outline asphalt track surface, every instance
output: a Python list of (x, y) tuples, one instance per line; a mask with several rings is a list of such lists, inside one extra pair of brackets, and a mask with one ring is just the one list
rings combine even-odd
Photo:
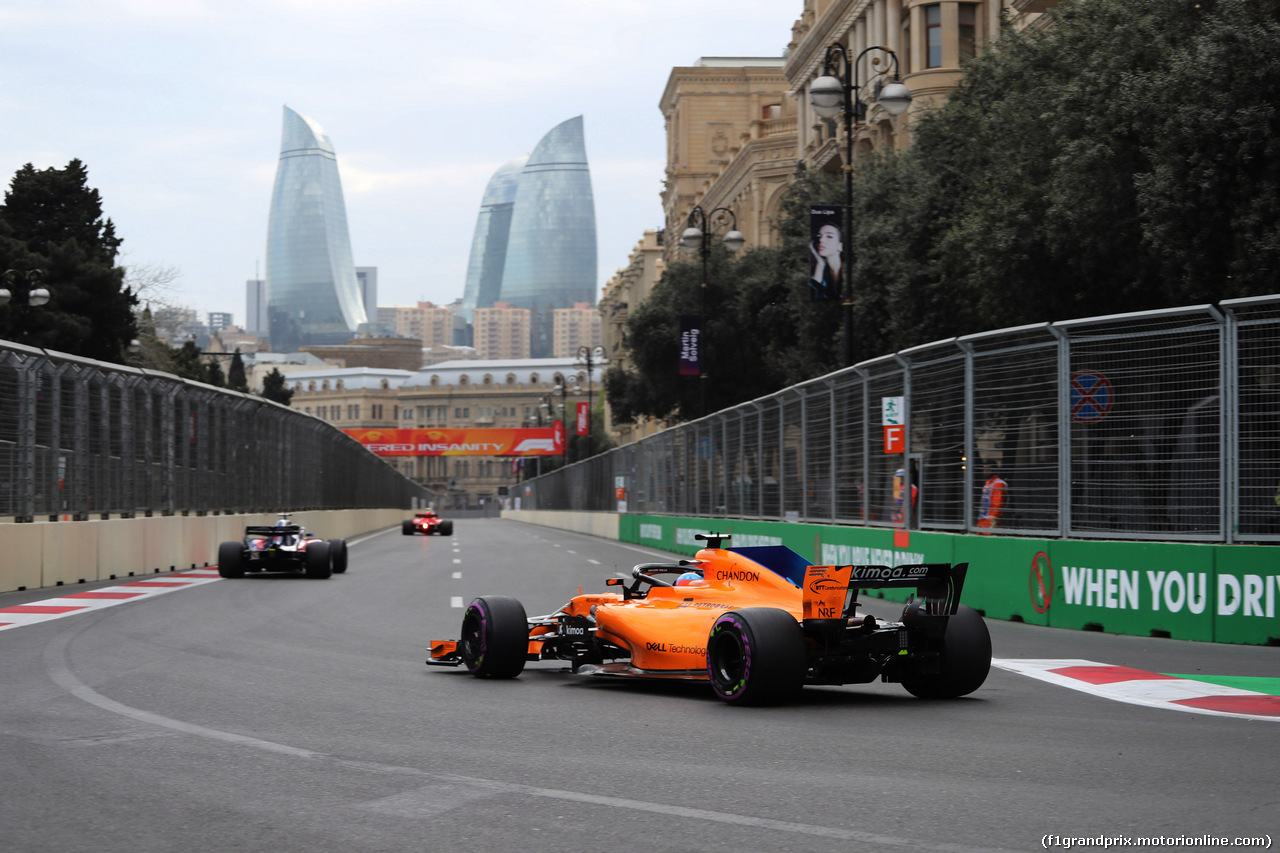
[[(424, 666), (428, 639), (457, 637), (464, 603), (481, 594), (515, 595), (531, 614), (551, 612), (578, 590), (604, 590), (603, 578), (664, 555), (647, 549), (507, 521), (462, 519), (451, 538), (402, 536), (398, 529), (350, 541), (350, 571), (326, 581), (260, 577), (217, 582), (0, 632), (0, 851), (516, 851), (663, 851), (1036, 850), (1045, 836), (1277, 836), (1280, 823), (1280, 723), (1181, 712), (1121, 703), (996, 669), (973, 697), (947, 702), (918, 701), (893, 684), (807, 688), (791, 706), (755, 709), (727, 707), (700, 684), (576, 678), (554, 662), (532, 664), (512, 682), (484, 682), (458, 670)], [(1276, 677), (1280, 650), (1069, 632), (991, 621), (996, 658), (1086, 659), (1158, 672)], [(64, 590), (0, 594), (0, 608), (51, 598)]]

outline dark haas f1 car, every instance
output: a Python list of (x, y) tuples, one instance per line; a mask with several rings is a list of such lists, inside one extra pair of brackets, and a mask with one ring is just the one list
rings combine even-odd
[(347, 546), (344, 539), (322, 540), (308, 534), (303, 526), (290, 522), (289, 514), (282, 513), (279, 520), (272, 526), (246, 526), (244, 540), (223, 542), (218, 551), (219, 575), (224, 578), (241, 578), (248, 572), (282, 572), (303, 573), (307, 578), (326, 579), (334, 573), (344, 573), (347, 568)]
[[(792, 699), (805, 684), (836, 685), (880, 680), (901, 683), (912, 695), (933, 700), (970, 694), (984, 683), (992, 661), (990, 637), (981, 615), (959, 602), (968, 564), (814, 566), (786, 546), (721, 549), (728, 535), (696, 535), (708, 544), (691, 560), (635, 565), (630, 582), (618, 576), (605, 581), (619, 592), (580, 594), (552, 614), (528, 618), (520, 601), (504, 596), (477, 597), (465, 611), (459, 641), (432, 641), (428, 665), (464, 666), (478, 678), (513, 678), (521, 673), (527, 661), (562, 660), (581, 675), (708, 680), (717, 696), (731, 704), (774, 704)], [(896, 621), (857, 613), (861, 589), (915, 589)]]
[(417, 534), (430, 535), (434, 533), (444, 536), (452, 536), (453, 528), (453, 520), (443, 520), (434, 510), (422, 510), (415, 513), (413, 518), (404, 520), (402, 524), (402, 535), (412, 535)]

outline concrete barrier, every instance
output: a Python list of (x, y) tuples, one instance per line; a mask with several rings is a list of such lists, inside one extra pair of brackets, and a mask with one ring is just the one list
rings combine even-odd
[[(123, 519), (0, 524), (0, 592), (61, 586), (215, 565), (220, 542), (243, 539), (244, 526), (274, 523), (275, 514), (151, 517)], [(411, 512), (395, 508), (295, 512), (293, 519), (324, 539), (346, 538), (399, 525)]]
[(541, 510), (503, 510), (500, 516), (504, 519), (514, 520), (616, 540), (619, 538), (619, 528), (621, 515), (619, 513)]

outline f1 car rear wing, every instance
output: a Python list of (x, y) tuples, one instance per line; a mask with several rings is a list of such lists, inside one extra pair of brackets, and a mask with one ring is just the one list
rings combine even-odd
[(299, 525), (289, 525), (285, 526), (245, 526), (245, 538), (260, 536), (264, 537), (295, 536), (302, 535), (304, 529)]
[(803, 615), (805, 619), (826, 619), (851, 618), (854, 614), (859, 590), (879, 588), (914, 588), (924, 600), (925, 613), (936, 615), (954, 615), (959, 607), (961, 592), (968, 567), (967, 563), (933, 563), (891, 566), (878, 565), (810, 566), (806, 569), (803, 587)]

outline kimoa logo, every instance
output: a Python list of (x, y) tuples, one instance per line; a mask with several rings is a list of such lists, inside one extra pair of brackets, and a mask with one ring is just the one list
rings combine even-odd
[[(1214, 612), (1221, 617), (1234, 615), (1276, 618), (1276, 599), (1280, 597), (1280, 575), (1218, 575), (1216, 585), (1209, 585), (1209, 572), (1181, 572), (1174, 570), (1142, 570), (1104, 569), (1080, 566), (1062, 566), (1063, 604), (1107, 609), (1199, 614), (1205, 613), (1211, 603), (1215, 604)], [(1213, 602), (1208, 598), (1211, 591), (1215, 594)]]

